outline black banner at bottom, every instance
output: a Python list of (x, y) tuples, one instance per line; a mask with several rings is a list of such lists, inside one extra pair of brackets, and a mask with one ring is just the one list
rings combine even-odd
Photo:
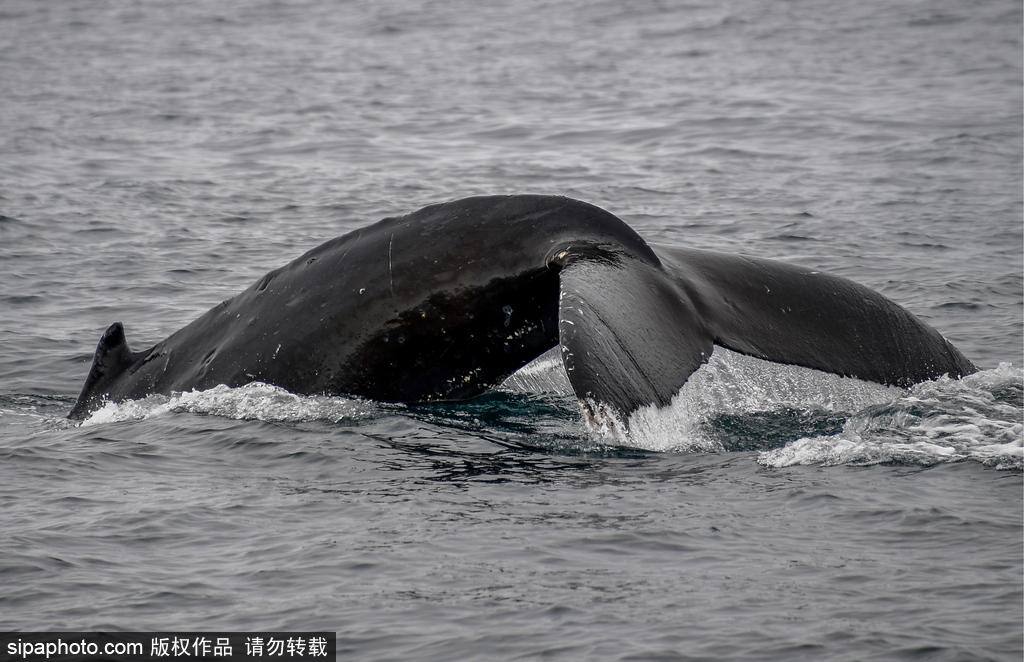
[(336, 634), (332, 632), (313, 631), (307, 632), (0, 632), (0, 662), (77, 662), (89, 660), (107, 660), (123, 662), (176, 662), (204, 660), (226, 662), (313, 662), (334, 661), (336, 652)]

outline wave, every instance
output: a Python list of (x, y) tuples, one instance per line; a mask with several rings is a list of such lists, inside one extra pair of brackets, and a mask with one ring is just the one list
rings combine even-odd
[(1001, 469), (1024, 469), (1024, 371), (1006, 363), (961, 379), (939, 378), (903, 390), (798, 367), (773, 364), (716, 347), (709, 363), (694, 374), (667, 408), (647, 407), (632, 413), (627, 424), (592, 402), (584, 419), (594, 435), (613, 443), (654, 451), (695, 452), (758, 451), (757, 460), (762, 466), (779, 468), (796, 465), (861, 465), (885, 463), (926, 465), (971, 460)]
[(767, 467), (815, 464), (819, 465), (896, 463), (925, 465), (970, 460), (1000, 469), (1024, 469), (1024, 384), (1023, 371), (1005, 363), (994, 369), (983, 371), (959, 380), (946, 377), (916, 385), (899, 398), (864, 410), (850, 417), (838, 434), (803, 438), (781, 447), (759, 453), (758, 462)]
[(180, 413), (284, 423), (317, 421), (332, 424), (355, 424), (393, 413), (413, 419), (424, 416), (476, 427), (488, 434), (512, 433), (533, 440), (532, 447), (559, 453), (614, 448), (654, 452), (692, 453), (754, 451), (761, 466), (779, 468), (797, 465), (861, 465), (887, 463), (924, 465), (971, 460), (1001, 469), (1024, 470), (1024, 371), (1007, 364), (957, 380), (942, 377), (904, 390), (792, 366), (776, 365), (716, 347), (707, 365), (696, 372), (666, 408), (647, 407), (631, 414), (627, 425), (597, 403), (586, 403), (581, 414), (573, 410), (574, 396), (557, 353), (547, 353), (508, 378), (493, 395), (472, 402), (406, 407), (352, 398), (296, 395), (274, 386), (256, 382), (239, 388), (220, 387), (103, 405), (81, 424), (88, 426)]
[(219, 416), (240, 420), (255, 420), (267, 422), (302, 422), (306, 421), (351, 422), (373, 416), (385, 406), (370, 401), (338, 397), (296, 395), (278, 387), (258, 382), (235, 388), (220, 385), (207, 390), (176, 393), (170, 396), (152, 395), (142, 399), (116, 403), (107, 402), (81, 423), (83, 427), (116, 422), (145, 419), (170, 413), (187, 413)]

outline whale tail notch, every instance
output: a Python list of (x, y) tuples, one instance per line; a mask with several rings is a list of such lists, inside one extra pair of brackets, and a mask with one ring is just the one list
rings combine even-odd
[(99, 401), (106, 392), (110, 384), (121, 374), (136, 362), (137, 356), (131, 352), (127, 344), (122, 323), (116, 321), (106, 329), (97, 346), (92, 366), (78, 399), (68, 418), (73, 419), (82, 419), (97, 406)]

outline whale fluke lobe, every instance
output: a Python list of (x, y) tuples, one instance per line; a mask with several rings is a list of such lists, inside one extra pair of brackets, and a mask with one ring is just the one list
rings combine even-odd
[(878, 292), (847, 279), (777, 261), (700, 250), (665, 248), (661, 252), (668, 268), (686, 288), (715, 343), (733, 351), (774, 362), (796, 365), (891, 386), (904, 387), (947, 374), (957, 377), (975, 372), (977, 368), (936, 331)]
[(625, 258), (617, 262), (577, 260), (562, 271), (559, 316), (559, 336), (563, 360), (569, 380), (577, 396), (589, 406), (603, 405), (611, 408), (621, 417), (644, 405), (666, 406), (692, 373), (710, 357), (713, 348), (710, 336), (687, 298), (660, 268), (631, 258)]
[(564, 197), (517, 195), (475, 197), (433, 205), (404, 216), (388, 218), (324, 243), (268, 275), (144, 352), (130, 352), (120, 322), (109, 327), (100, 341), (91, 370), (70, 418), (84, 418), (105, 399), (118, 401), (162, 393), (262, 381), (296, 393), (359, 396), (385, 401), (412, 402), (465, 399), (480, 395), (547, 350), (559, 345), (572, 388), (587, 408), (607, 408), (625, 423), (638, 407), (667, 405), (693, 372), (707, 361), (715, 344), (750, 356), (901, 386), (948, 374), (957, 378), (977, 369), (937, 332), (885, 297), (848, 280), (774, 261), (688, 249), (652, 247), (620, 219), (598, 207)]

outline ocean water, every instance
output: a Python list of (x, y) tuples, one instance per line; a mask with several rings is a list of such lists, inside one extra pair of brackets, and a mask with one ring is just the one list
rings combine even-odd
[[(340, 659), (1021, 660), (1024, 622), (1022, 216), (1022, 9), (1017, 1), (588, 2), (95, 1), (4, 0), (0, 13), (0, 629), (336, 630)], [(122, 320), (133, 348), (147, 347), (314, 245), (385, 216), (468, 195), (525, 192), (569, 195), (603, 206), (654, 242), (779, 258), (852, 278), (889, 296), (937, 328), (983, 369), (976, 375), (893, 390), (763, 363), (719, 349), (666, 410), (640, 412), (628, 437), (586, 426), (557, 361), (546, 356), (485, 397), (461, 404), (398, 406), (344, 398), (299, 397), (263, 384), (163, 396), (105, 407), (81, 424), (66, 421), (101, 333), (111, 321)]]

